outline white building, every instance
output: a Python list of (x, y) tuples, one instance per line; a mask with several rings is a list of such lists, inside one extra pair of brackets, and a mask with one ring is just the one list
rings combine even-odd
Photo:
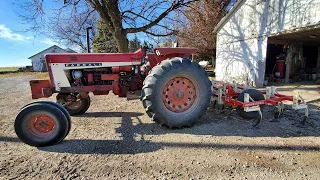
[[(285, 75), (287, 81), (295, 76), (294, 72), (309, 73), (307, 72), (316, 70), (320, 74), (320, 0), (238, 0), (229, 12), (219, 23), (214, 31), (217, 35), (216, 66), (216, 80), (235, 81), (240, 83), (247, 82), (259, 87), (263, 86), (264, 79), (271, 74), (273, 74), (276, 61), (276, 55), (281, 53), (283, 50), (287, 52), (287, 57), (284, 59), (286, 64)], [(301, 66), (299, 70), (293, 68)]]
[(48, 53), (76, 53), (76, 52), (70, 49), (66, 49), (66, 50), (58, 46), (54, 45), (50, 47), (28, 58), (29, 59), (31, 59), (33, 68), (34, 71), (38, 71), (38, 72), (42, 71), (43, 72), (47, 71), (47, 69), (45, 61), (44, 55)]

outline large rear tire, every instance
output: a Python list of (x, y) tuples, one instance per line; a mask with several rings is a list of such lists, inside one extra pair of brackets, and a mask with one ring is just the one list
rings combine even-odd
[(57, 103), (63, 106), (68, 112), (71, 116), (80, 115), (84, 114), (84, 113), (89, 109), (91, 101), (89, 95), (86, 97), (76, 97), (79, 95), (67, 94), (58, 94), (56, 98), (57, 99)]
[[(264, 94), (259, 91), (255, 89), (246, 89), (248, 90), (244, 90), (238, 97), (238, 100), (242, 102), (244, 102), (244, 95), (245, 93), (249, 94), (250, 97), (255, 101), (265, 100)], [(245, 109), (241, 107), (239, 107), (238, 106), (237, 111), (239, 115), (239, 116), (245, 119), (252, 120), (250, 119), (255, 119), (259, 117), (259, 112), (255, 111), (251, 112), (247, 112), (243, 110)], [(261, 112), (263, 110), (264, 106), (265, 105), (260, 105)]]
[(68, 133), (70, 129), (70, 122), (65, 114), (61, 109), (54, 105), (49, 103), (44, 103), (38, 102), (40, 103), (32, 103), (28, 105), (21, 109), (15, 120), (15, 124), (14, 125), (16, 134), (23, 142), (32, 146), (36, 146), (36, 147), (53, 145), (58, 143), (64, 139)]
[(158, 65), (154, 67), (144, 81), (144, 85), (142, 89), (142, 99), (143, 105), (148, 115), (157, 123), (171, 128), (176, 127), (174, 128), (190, 127), (203, 115), (209, 105), (212, 94), (211, 87), (211, 82), (208, 78), (206, 71), (196, 62), (192, 62), (188, 59), (176, 58), (165, 60)]

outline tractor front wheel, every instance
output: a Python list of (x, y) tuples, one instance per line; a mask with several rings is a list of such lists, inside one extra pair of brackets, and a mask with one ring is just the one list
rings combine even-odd
[(57, 98), (57, 103), (61, 104), (68, 112), (71, 116), (84, 114), (88, 109), (90, 106), (90, 98), (88, 94), (86, 97), (79, 96), (81, 95), (79, 94), (63, 94), (61, 93), (57, 95), (56, 100)]
[(15, 131), (17, 135), (23, 142), (32, 146), (46, 146), (56, 144), (63, 140), (69, 132), (70, 128), (70, 121), (65, 113), (58, 107), (52, 104), (48, 103), (44, 103), (38, 102), (40, 103), (32, 103), (28, 105), (21, 109), (15, 120), (14, 127), (15, 127)]
[(148, 76), (146, 77), (142, 91), (142, 101), (148, 115), (156, 122), (170, 128), (179, 128), (192, 126), (199, 119), (201, 115), (203, 115), (209, 104), (212, 93), (211, 88), (211, 82), (208, 78), (206, 71), (196, 62), (192, 62), (188, 59), (176, 58), (165, 60), (153, 68)]

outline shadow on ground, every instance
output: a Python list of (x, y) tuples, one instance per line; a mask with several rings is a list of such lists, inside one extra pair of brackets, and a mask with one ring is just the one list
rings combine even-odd
[[(286, 137), (320, 136), (319, 125), (319, 112), (316, 106), (310, 105), (310, 116), (308, 121), (305, 126), (299, 126), (299, 119), (302, 115), (302, 112), (298, 112), (291, 110), (286, 110), (283, 115), (277, 123), (267, 122), (273, 118), (272, 108), (265, 108), (264, 113), (264, 120), (257, 128), (253, 128), (250, 121), (245, 121), (235, 114), (228, 118), (228, 111), (223, 111), (219, 112), (215, 111), (211, 111), (206, 112), (199, 122), (190, 128), (178, 129), (169, 129), (161, 127), (154, 123), (142, 123), (139, 117), (144, 114), (133, 112), (93, 112), (82, 115), (81, 117), (88, 117), (88, 122), (91, 117), (122, 117), (120, 127), (115, 130), (122, 135), (122, 140), (102, 140), (80, 139), (64, 140), (62, 143), (52, 146), (38, 148), (39, 150), (52, 152), (82, 154), (133, 154), (151, 152), (167, 147), (196, 148), (234, 149), (239, 150), (243, 149), (252, 150), (258, 150), (303, 151), (320, 151), (320, 147), (312, 146), (277, 146), (246, 144), (232, 144), (210, 143), (193, 143), (161, 142), (154, 142), (143, 139), (145, 135), (157, 135), (173, 133), (178, 134), (210, 135), (213, 136), (231, 136), (254, 137), (277, 137), (288, 138)], [(0, 141), (13, 142), (21, 142), (18, 138), (4, 137), (0, 137)], [(141, 140), (136, 140), (135, 138), (137, 134), (141, 135)], [(133, 123), (133, 120), (139, 123)]]
[(87, 113), (80, 115), (76, 116), (79, 117), (136, 117), (144, 115), (143, 113), (133, 112), (87, 112)]

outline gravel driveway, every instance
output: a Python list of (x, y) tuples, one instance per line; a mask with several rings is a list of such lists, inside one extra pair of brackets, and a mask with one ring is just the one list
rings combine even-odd
[[(13, 127), (14, 119), (20, 108), (32, 101), (28, 82), (33, 76), (15, 77), (0, 78), (0, 179), (233, 179), (320, 179), (320, 114), (318, 109), (320, 102), (310, 103), (310, 118), (305, 126), (299, 127), (299, 121), (304, 112), (290, 110), (286, 110), (279, 123), (269, 122), (273, 117), (272, 107), (265, 107), (263, 121), (257, 128), (252, 128), (250, 121), (246, 121), (233, 114), (228, 118), (228, 111), (219, 111), (209, 108), (207, 112), (196, 125), (190, 128), (169, 130), (159, 126), (152, 122), (145, 113), (140, 100), (128, 101), (123, 98), (119, 98), (111, 93), (107, 96), (92, 96), (92, 104), (86, 114), (72, 118), (72, 126), (70, 134), (62, 143), (49, 147), (37, 148), (26, 145), (19, 140), (15, 134)], [(49, 99), (54, 101), (54, 96)]]

